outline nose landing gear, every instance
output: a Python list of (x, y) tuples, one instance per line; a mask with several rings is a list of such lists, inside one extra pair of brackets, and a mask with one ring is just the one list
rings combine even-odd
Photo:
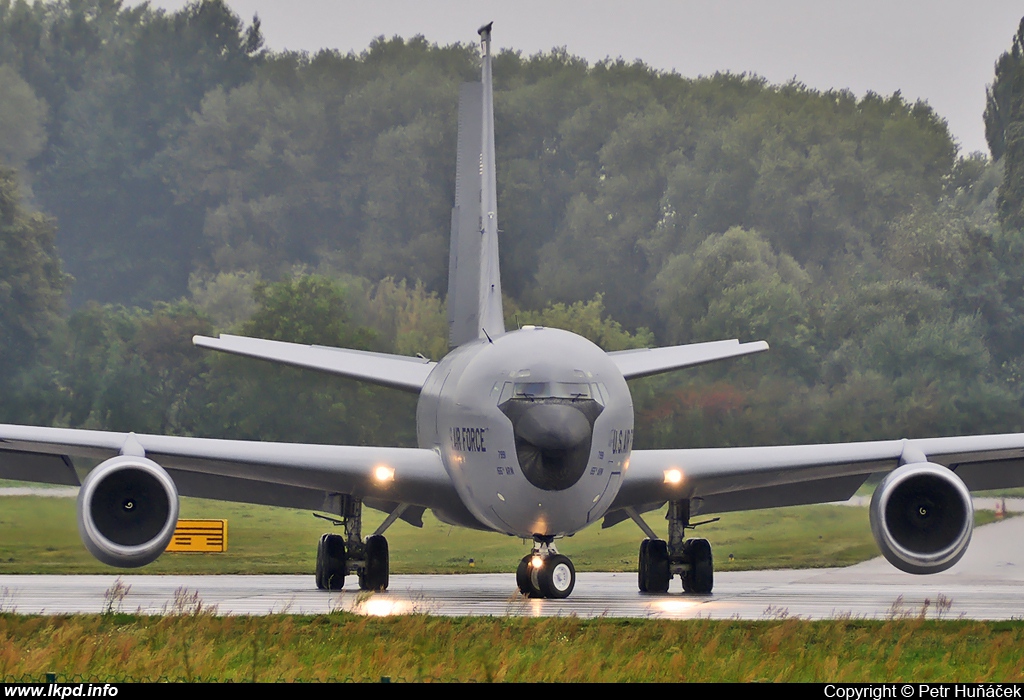
[(520, 561), (516, 574), (517, 585), (521, 593), (532, 598), (544, 598), (563, 599), (568, 597), (574, 588), (576, 576), (574, 566), (568, 557), (558, 554), (550, 540), (536, 540), (532, 553), (526, 556)]

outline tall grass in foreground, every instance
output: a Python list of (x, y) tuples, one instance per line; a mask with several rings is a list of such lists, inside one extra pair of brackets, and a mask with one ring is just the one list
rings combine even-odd
[(559, 618), (537, 619), (506, 618), (362, 617), (344, 613), (317, 616), (213, 617), (196, 605), (192, 613), (158, 617), (117, 614), (65, 617), (0, 616), (0, 676), (43, 680), (45, 672), (57, 673), (58, 680), (157, 679), (259, 681), (290, 680), (401, 680), (530, 681), (1019, 681), (1024, 679), (1024, 622), (927, 621), (918, 617), (873, 621), (849, 620), (810, 622), (788, 619), (757, 621), (669, 621)]

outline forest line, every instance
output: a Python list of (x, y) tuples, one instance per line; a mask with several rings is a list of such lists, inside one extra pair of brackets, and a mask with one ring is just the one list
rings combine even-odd
[[(444, 304), (450, 210), (453, 201), (457, 91), (479, 68), (475, 45), (438, 47), (421, 38), (378, 40), (360, 55), (275, 53), (263, 49), (258, 20), (246, 24), (219, 0), (202, 1), (170, 14), (108, 0), (0, 1), (0, 396), (0, 419), (11, 422), (213, 436), (365, 444), (413, 444), (413, 400), (394, 392), (203, 353), (190, 346), (192, 334), (225, 331), (288, 340), (440, 357), (447, 349)], [(590, 65), (564, 52), (497, 55), (494, 67), (501, 265), (509, 327), (529, 322), (574, 329), (609, 350), (720, 339), (767, 340), (773, 349), (765, 355), (634, 384), (638, 447), (811, 442), (1022, 430), (1024, 356), (1024, 73), (1020, 32), (999, 62), (984, 117), (992, 154), (961, 154), (944, 121), (927, 104), (884, 95), (812, 90), (798, 83), (771, 85), (756, 76), (721, 74), (695, 80), (617, 60)]]

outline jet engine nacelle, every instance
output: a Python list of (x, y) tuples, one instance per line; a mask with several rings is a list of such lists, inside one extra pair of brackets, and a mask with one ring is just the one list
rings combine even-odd
[(179, 513), (178, 493), (174, 482), (164, 469), (154, 462), (143, 457), (119, 456), (105, 461), (87, 475), (80, 490), (78, 500), (78, 522), (80, 535), (86, 547), (98, 560), (109, 565), (128, 568), (139, 567), (154, 561), (166, 548), (174, 533)]
[(928, 462), (906, 464), (889, 473), (874, 491), (870, 506), (870, 521), (873, 535), (885, 558), (896, 567), (908, 573), (925, 574), (941, 572), (953, 566), (963, 555), (970, 541), (973, 528), (973, 506), (970, 493), (963, 481), (949, 468)]

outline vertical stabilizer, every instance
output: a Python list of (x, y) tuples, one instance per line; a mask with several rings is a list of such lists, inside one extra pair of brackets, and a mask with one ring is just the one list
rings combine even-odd
[(499, 266), (492, 81), (491, 77), (490, 24), (480, 29), (482, 48), (482, 82), (461, 85), (459, 102), (457, 163), (455, 204), (452, 214), (448, 301), (449, 343), (452, 348), (486, 336), (494, 337), (504, 333)]
[(455, 205), (452, 211), (448, 293), (447, 304), (449, 327), (449, 346), (455, 347), (478, 338), (480, 334), (478, 292), (480, 287), (481, 235), (480, 207), (482, 182), (480, 176), (482, 133), (482, 83), (466, 83), (460, 87)]

